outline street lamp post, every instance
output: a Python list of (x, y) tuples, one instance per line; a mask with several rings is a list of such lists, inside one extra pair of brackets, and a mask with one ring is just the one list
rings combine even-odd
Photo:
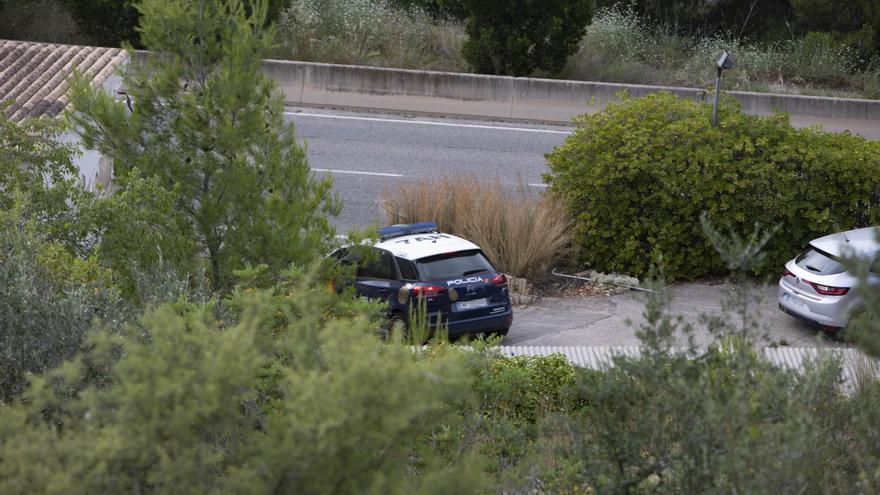
[(717, 117), (720, 93), (720, 83), (722, 71), (733, 67), (733, 60), (725, 49), (716, 62), (716, 76), (714, 98), (714, 102), (712, 118), (712, 125), (717, 127)]

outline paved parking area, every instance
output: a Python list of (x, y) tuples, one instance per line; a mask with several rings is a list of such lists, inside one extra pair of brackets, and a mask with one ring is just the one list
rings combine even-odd
[[(638, 346), (636, 331), (639, 322), (643, 322), (644, 294), (637, 292), (628, 292), (620, 295), (585, 298), (543, 298), (514, 311), (514, 324), (502, 345), (593, 346)], [(844, 345), (825, 338), (820, 331), (779, 311), (776, 300), (776, 284), (756, 288), (760, 301), (755, 305), (765, 323), (763, 344), (778, 344), (799, 347), (827, 347)], [(704, 345), (712, 342), (712, 337), (699, 322), (701, 315), (722, 315), (723, 284), (695, 283), (681, 283), (666, 288), (670, 299), (669, 312), (695, 324), (695, 336), (698, 343)]]

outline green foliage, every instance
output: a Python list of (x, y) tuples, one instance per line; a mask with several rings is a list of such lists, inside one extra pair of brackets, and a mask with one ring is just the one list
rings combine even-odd
[(73, 356), (81, 349), (85, 334), (96, 317), (118, 322), (122, 314), (122, 305), (117, 294), (103, 284), (110, 278), (109, 273), (98, 266), (94, 258), (83, 260), (73, 257), (57, 242), (46, 242), (41, 238), (33, 221), (26, 221), (22, 215), (26, 208), (20, 203), (7, 210), (0, 211), (0, 404), (19, 395), (26, 385), (25, 376), (31, 373), (42, 373), (52, 369)]
[(483, 364), (487, 366), (474, 369), (475, 377), (474, 388), (481, 401), (480, 408), (488, 415), (500, 418), (505, 418), (524, 423), (535, 423), (539, 418), (551, 413), (567, 411), (572, 405), (567, 403), (566, 388), (574, 383), (575, 369), (568, 359), (559, 354), (542, 357), (495, 357)]
[(289, 9), (283, 11), (278, 22), (278, 46), (272, 54), (277, 57), (306, 61), (435, 70), (464, 71), (467, 67), (460, 52), (464, 36), (462, 23), (456, 20), (432, 17), (431, 13), (415, 4), (404, 7), (393, 4), (391, 0), (293, 0)]
[(9, 120), (6, 111), (12, 102), (0, 102), (0, 209), (8, 209), (12, 207), (18, 194), (26, 194), (28, 198), (28, 206), (32, 213), (48, 221), (56, 220), (64, 217), (67, 209), (66, 200), (73, 184), (70, 178), (76, 175), (72, 160), (76, 151), (72, 145), (59, 143), (58, 139), (65, 128), (55, 119), (44, 118), (36, 119), (27, 119), (18, 124)]
[(411, 9), (421, 9), (428, 13), (436, 19), (449, 19), (464, 20), (467, 15), (462, 5), (461, 0), (390, 0), (395, 7), (406, 10)]
[(862, 0), (851, 2), (827, 2), (820, 0), (790, 0), (794, 13), (794, 24), (802, 32), (813, 34), (820, 33), (852, 49), (860, 55), (862, 67), (877, 55), (878, 43), (880, 39), (880, 3), (876, 0)]
[[(0, 490), (4, 493), (65, 493), (135, 491), (146, 493), (268, 493), (482, 493), (486, 486), (477, 462), (462, 449), (444, 447), (458, 442), (443, 432), (458, 423), (453, 405), (467, 402), (467, 379), (459, 354), (446, 352), (422, 361), (408, 346), (378, 342), (367, 330), (374, 324), (366, 318), (324, 318), (322, 309), (334, 296), (329, 292), (313, 289), (306, 278), (282, 291), (244, 291), (232, 297), (236, 310), (231, 321), (220, 321), (199, 306), (165, 307), (144, 316), (138, 326), (118, 336), (99, 329), (90, 336), (90, 351), (35, 382), (26, 402), (0, 408)], [(88, 376), (94, 368), (107, 370), (104, 383), (89, 384)]]
[[(574, 414), (583, 404), (574, 400), (568, 389), (574, 384), (576, 372), (574, 367), (564, 356), (528, 357), (523, 356), (511, 358), (500, 356), (484, 343), (475, 342), (476, 352), (471, 353), (469, 364), (473, 390), (479, 400), (476, 404), (463, 410), (464, 417), (473, 419), (468, 423), (475, 438), (475, 443), (490, 462), (490, 469), (498, 478), (504, 492), (521, 492), (534, 488), (536, 465), (543, 462), (541, 444), (546, 438), (544, 425), (558, 415)], [(551, 475), (541, 471), (539, 476)]]
[(74, 20), (67, 10), (59, 4), (59, 0), (17, 0), (15, 1), (0, 1), (0, 19), (4, 19), (0, 26), (0, 39), (11, 40), (23, 40), (53, 43), (80, 44), (90, 44), (91, 40), (80, 32)]
[(747, 36), (767, 39), (787, 35), (786, 20), (791, 18), (792, 10), (789, 0), (678, 0), (673, 2), (649, 0), (598, 0), (599, 7), (608, 8), (625, 4), (654, 24), (678, 30), (705, 35), (727, 34), (739, 37)]
[(136, 47), (142, 47), (136, 28), (139, 16), (138, 12), (135, 6), (136, 1), (128, 0), (60, 0), (61, 4), (70, 12), (80, 30), (88, 35), (100, 46), (118, 47), (123, 43), (128, 43)]
[[(324, 250), (334, 233), (326, 214), (337, 214), (340, 205), (330, 193), (331, 180), (312, 177), (305, 158), (305, 148), (295, 138), (293, 126), (285, 126), (283, 97), (275, 85), (259, 72), (261, 60), (271, 45), (272, 31), (261, 29), (266, 13), (266, 2), (255, 2), (249, 10), (242, 1), (181, 2), (173, 0), (148, 0), (137, 5), (142, 15), (140, 29), (142, 42), (156, 55), (126, 71), (125, 82), (135, 103), (133, 111), (80, 76), (74, 78), (69, 97), (77, 111), (69, 117), (82, 133), (84, 144), (113, 158), (120, 189), (137, 195), (141, 187), (165, 190), (162, 196), (140, 202), (132, 196), (131, 208), (155, 205), (158, 215), (167, 212), (167, 195), (174, 195), (173, 219), (159, 219), (163, 227), (152, 234), (163, 237), (163, 230), (182, 229), (184, 239), (195, 241), (189, 254), (178, 252), (187, 242), (172, 239), (176, 260), (205, 256), (212, 287), (223, 290), (231, 287), (233, 269), (265, 263), (276, 273), (293, 263), (305, 263)], [(153, 183), (138, 182), (138, 177), (157, 181)], [(151, 212), (142, 217), (149, 221)]]
[(680, 99), (665, 92), (636, 99), (624, 98), (598, 113), (577, 118), (577, 131), (547, 157), (551, 172), (545, 177), (553, 190), (564, 197), (576, 221), (576, 242), (582, 249), (581, 262), (601, 270), (625, 272), (638, 276), (646, 274), (653, 259), (662, 254), (667, 278), (692, 278), (721, 273), (724, 266), (695, 220), (705, 211), (709, 221), (741, 235), (753, 231), (756, 224), (765, 230), (779, 225), (779, 233), (766, 244), (767, 262), (756, 273), (773, 273), (810, 239), (839, 230), (877, 224), (880, 219), (880, 165), (878, 144), (853, 135), (825, 133), (814, 129), (794, 129), (785, 116), (759, 117), (742, 114), (733, 100), (725, 98), (720, 110), (720, 127), (710, 126), (711, 105)]
[(465, 58), (476, 72), (520, 76), (527, 76), (538, 70), (556, 74), (564, 67), (567, 57), (575, 52), (595, 9), (594, 0), (557, 0), (547, 1), (525, 0), (460, 0), (467, 15), (467, 40), (462, 50)]
[[(117, 47), (127, 43), (139, 49), (144, 47), (138, 29), (141, 13), (139, 9), (140, 0), (58, 0), (70, 12), (80, 30), (90, 36), (95, 42), (101, 46)], [(289, 5), (290, 0), (267, 0), (266, 23), (270, 23), (278, 19), (281, 11)], [(250, 10), (252, 4), (259, 4), (260, 0), (252, 1), (248, 0), (246, 4)]]
[(846, 492), (845, 485), (853, 489), (852, 457), (848, 469), (837, 463), (848, 457), (837, 436), (839, 407), (845, 404), (836, 388), (837, 367), (832, 363), (824, 364), (801, 377), (775, 369), (757, 356), (750, 343), (729, 348), (714, 347), (694, 360), (681, 355), (658, 354), (638, 359), (619, 358), (606, 373), (580, 375), (574, 397), (596, 405), (584, 421), (571, 421), (571, 444), (565, 447), (581, 461), (579, 472), (570, 482), (575, 485), (592, 486), (598, 492), (708, 493), (793, 493), (808, 490), (813, 493)]
[(138, 287), (138, 278), (153, 267), (161, 266), (183, 274), (197, 275), (201, 270), (197, 257), (197, 243), (180, 216), (175, 215), (175, 207), (180, 196), (178, 189), (164, 189), (158, 177), (142, 177), (137, 170), (117, 181), (116, 192), (97, 197), (80, 205), (79, 226), (86, 230), (81, 237), (92, 237), (101, 241), (93, 247), (91, 255), (99, 257), (103, 265), (113, 267), (114, 283), (122, 289), (124, 294), (141, 306), (147, 298), (143, 291), (146, 287)]

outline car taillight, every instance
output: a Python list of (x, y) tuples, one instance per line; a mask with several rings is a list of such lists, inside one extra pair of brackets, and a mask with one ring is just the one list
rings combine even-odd
[(492, 278), (487, 280), (488, 283), (492, 285), (504, 285), (508, 283), (506, 276), (503, 274), (498, 274), (493, 277)]
[(794, 277), (795, 275), (790, 271), (786, 268), (783, 272), (782, 277), (787, 277), (789, 276)]
[(850, 288), (838, 287), (834, 287), (816, 283), (805, 280), (804, 281), (814, 288), (816, 292), (822, 295), (841, 296), (847, 294)]
[(412, 287), (412, 296), (414, 297), (431, 296), (439, 294), (445, 289), (441, 286), (429, 285), (417, 285)]

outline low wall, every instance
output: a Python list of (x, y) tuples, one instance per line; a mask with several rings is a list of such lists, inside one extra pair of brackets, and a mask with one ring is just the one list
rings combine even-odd
[[(711, 93), (700, 89), (514, 77), (397, 69), (274, 60), (265, 60), (263, 71), (280, 85), (288, 104), (356, 108), (476, 117), (568, 123), (576, 115), (600, 110), (621, 91), (627, 91), (632, 97), (662, 90), (699, 101), (711, 98)], [(880, 101), (741, 92), (729, 92), (742, 102), (744, 112), (766, 116), (777, 110), (789, 113), (793, 124), (799, 126), (820, 125), (831, 131), (848, 130), (872, 139), (880, 139)]]
[[(625, 91), (635, 97), (663, 90), (699, 101), (711, 99), (711, 92), (702, 89), (499, 76), (399, 69), (275, 60), (264, 60), (263, 71), (281, 87), (287, 104), (354, 108), (473, 117), (569, 123), (574, 116), (600, 110), (620, 92)], [(728, 92), (742, 102), (744, 112), (757, 115), (769, 115), (776, 111), (788, 112), (793, 125), (801, 127), (819, 125), (830, 131), (848, 131), (880, 141), (880, 100), (852, 99), (744, 92)], [(141, 60), (149, 54), (139, 50), (135, 58)]]

